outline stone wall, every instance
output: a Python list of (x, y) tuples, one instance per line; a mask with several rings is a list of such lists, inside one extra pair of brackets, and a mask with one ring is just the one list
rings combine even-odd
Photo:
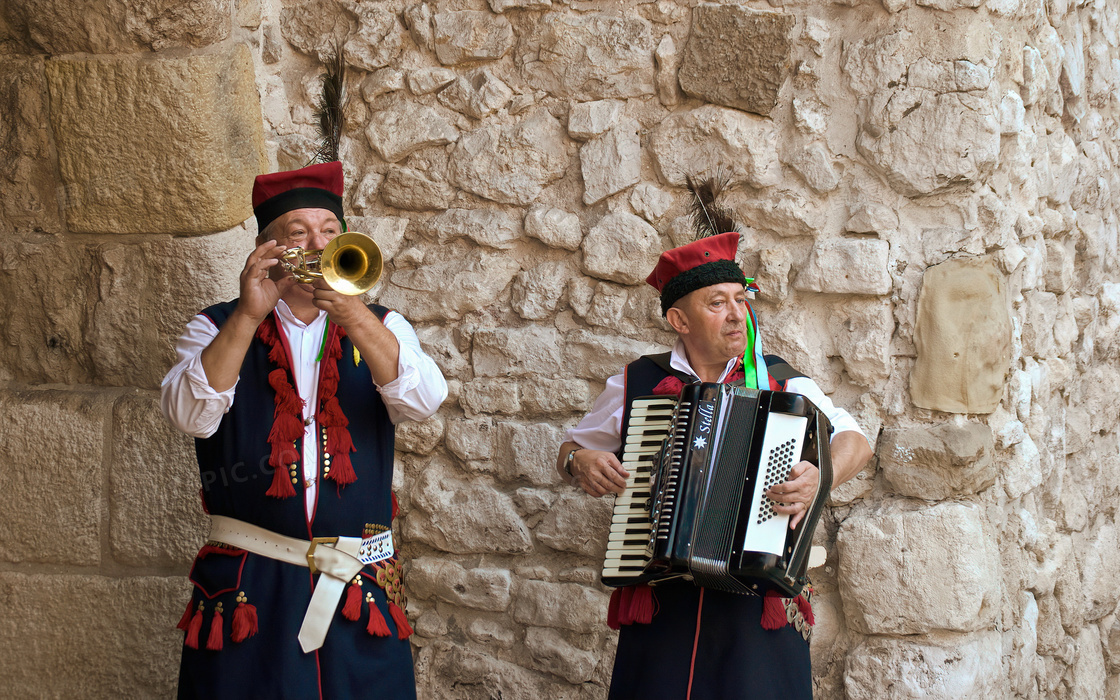
[(814, 681), (818, 698), (1094, 698), (1120, 695), (1120, 543), (1115, 520), (1120, 484), (1120, 291), (1116, 192), (1120, 11), (1112, 0), (761, 0), (722, 4), (681, 1), (416, 0), (7, 0), (0, 10), (0, 294), (8, 301), (0, 327), (0, 487), (9, 497), (0, 519), (0, 681), (12, 696), (169, 697), (174, 687), (187, 568), (204, 532), (190, 443), (160, 419), (157, 390), (180, 328), (198, 308), (231, 296), (255, 232), (247, 192), (255, 173), (304, 164), (314, 149), (311, 118), (324, 51), (339, 38), (352, 71), (346, 161), (350, 228), (374, 233), (390, 262), (374, 298), (405, 313), (451, 382), (450, 398), (433, 419), (398, 429), (398, 479), (417, 672), (422, 698), (605, 698), (615, 638), (604, 624), (607, 592), (597, 581), (610, 506), (557, 483), (552, 466), (562, 431), (587, 410), (606, 378), (635, 356), (672, 340), (644, 278), (660, 250), (686, 240), (684, 175), (724, 170), (742, 229), (741, 261), (762, 286), (756, 303), (767, 344), (855, 413), (878, 449), (868, 469), (837, 491), (817, 538), (830, 554), (816, 574)]

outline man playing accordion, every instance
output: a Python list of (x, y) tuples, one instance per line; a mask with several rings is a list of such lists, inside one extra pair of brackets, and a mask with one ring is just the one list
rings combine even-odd
[[(641, 357), (609, 380), (590, 413), (570, 432), (560, 450), (557, 469), (570, 482), (596, 497), (625, 491), (627, 474), (618, 457), (629, 404), (636, 397), (677, 392), (687, 382), (740, 382), (748, 388), (788, 391), (806, 396), (826, 415), (834, 429), (831, 444), (834, 488), (857, 474), (872, 454), (867, 440), (848, 412), (834, 406), (812, 379), (791, 373), (768, 372), (760, 341), (747, 295), (750, 282), (735, 262), (739, 233), (711, 235), (663, 253), (647, 281), (660, 292), (663, 315), (679, 336), (669, 355)], [(788, 700), (813, 696), (807, 633), (811, 615), (808, 600), (787, 600), (729, 593), (678, 578), (651, 586), (630, 586), (614, 590), (609, 618), (613, 628), (621, 626), (610, 692), (611, 700), (668, 698), (698, 700), (737, 698)], [(818, 489), (819, 470), (807, 461), (793, 465), (788, 479), (766, 491), (778, 513), (790, 516), (791, 529), (802, 519)], [(787, 626), (786, 609), (809, 618)], [(710, 232), (730, 230), (730, 222), (721, 230), (701, 208)], [(766, 605), (781, 605), (780, 616), (767, 615)]]

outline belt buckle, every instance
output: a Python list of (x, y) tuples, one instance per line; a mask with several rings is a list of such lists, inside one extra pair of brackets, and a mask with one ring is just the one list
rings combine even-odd
[(318, 544), (337, 544), (339, 537), (315, 537), (310, 539), (310, 545), (307, 551), (306, 556), (311, 575), (314, 575), (319, 572), (314, 562), (314, 553)]

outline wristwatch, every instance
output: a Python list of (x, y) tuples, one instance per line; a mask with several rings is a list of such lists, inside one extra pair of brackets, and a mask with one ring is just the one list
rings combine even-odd
[(566, 458), (564, 468), (566, 473), (570, 478), (574, 478), (571, 468), (574, 458), (575, 453), (579, 451), (584, 448), (577, 447), (569, 452)]

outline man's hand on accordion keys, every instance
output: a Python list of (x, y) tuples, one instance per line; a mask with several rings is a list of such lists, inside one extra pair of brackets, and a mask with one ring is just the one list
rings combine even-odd
[(571, 470), (574, 485), (578, 486), (591, 495), (598, 497), (611, 493), (622, 493), (625, 489), (629, 473), (623, 468), (616, 455), (610, 452), (587, 449), (578, 449), (572, 459)]
[(780, 513), (790, 515), (789, 527), (794, 529), (808, 510), (808, 504), (812, 502), (817, 492), (819, 481), (819, 471), (817, 467), (806, 461), (802, 461), (792, 467), (789, 480), (768, 490), (766, 496), (775, 502), (775, 510)]

